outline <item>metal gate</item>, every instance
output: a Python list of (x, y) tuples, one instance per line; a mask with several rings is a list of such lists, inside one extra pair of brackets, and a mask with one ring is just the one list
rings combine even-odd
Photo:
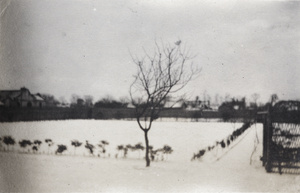
[(280, 174), (285, 173), (300, 173), (300, 101), (281, 101), (272, 106), (269, 107), (268, 111), (263, 114), (263, 155), (262, 159), (263, 163), (267, 172), (279, 172)]

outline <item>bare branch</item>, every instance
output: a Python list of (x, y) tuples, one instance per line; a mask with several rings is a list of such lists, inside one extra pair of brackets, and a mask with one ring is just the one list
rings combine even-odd
[[(179, 41), (172, 45), (169, 43), (159, 43), (155, 40), (155, 48), (153, 54), (150, 54), (143, 48), (145, 56), (141, 59), (135, 58), (131, 56), (133, 61), (137, 66), (137, 72), (135, 76), (135, 79), (130, 87), (130, 96), (132, 102), (136, 108), (136, 114), (139, 126), (143, 131), (151, 129), (152, 122), (159, 114), (163, 109), (163, 103), (168, 95), (175, 93), (182, 89), (200, 73), (199, 68), (194, 69), (193, 63), (189, 60), (191, 60), (190, 48), (186, 50), (186, 45), (182, 48)], [(142, 119), (150, 124), (144, 126), (140, 123)], [(136, 102), (134, 98), (140, 98)]]

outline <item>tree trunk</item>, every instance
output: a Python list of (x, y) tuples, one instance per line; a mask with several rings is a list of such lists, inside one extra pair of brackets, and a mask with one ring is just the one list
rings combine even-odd
[(146, 151), (145, 157), (146, 161), (146, 167), (149, 167), (150, 165), (149, 150), (149, 145), (148, 134), (148, 130), (144, 130), (145, 137)]

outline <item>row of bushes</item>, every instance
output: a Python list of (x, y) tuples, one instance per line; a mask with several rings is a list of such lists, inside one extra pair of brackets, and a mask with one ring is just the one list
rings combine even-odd
[(222, 148), (229, 147), (232, 142), (234, 141), (241, 135), (250, 127), (252, 123), (251, 122), (247, 122), (243, 124), (242, 127), (235, 130), (225, 139), (218, 141), (213, 145), (211, 146), (209, 146), (200, 150), (199, 151), (198, 153), (194, 153), (194, 154), (191, 160), (201, 159), (201, 157), (205, 155), (205, 153), (210, 151), (219, 146)]
[[(109, 144), (109, 142), (105, 140), (100, 141), (99, 143), (95, 145), (86, 140), (85, 144), (77, 140), (71, 140), (71, 146), (74, 146), (74, 155), (76, 155), (76, 149), (84, 145), (84, 147), (88, 151), (89, 155), (94, 156), (102, 157), (106, 157), (106, 156), (110, 157), (110, 153), (107, 152), (106, 148)], [(40, 153), (40, 148), (43, 143), (48, 147), (48, 154), (50, 154), (49, 150), (55, 143), (50, 139), (45, 139), (44, 142), (40, 140), (34, 140), (32, 141), (27, 139), (23, 139), (18, 142), (21, 149), (23, 149), (23, 153)], [(129, 144), (125, 145), (118, 145), (116, 148), (117, 152), (115, 155), (116, 160), (120, 157), (127, 158), (129, 150), (132, 152), (139, 151), (139, 159), (140, 157), (140, 152), (146, 150), (142, 143), (138, 143), (134, 145)], [(164, 145), (162, 148), (154, 149), (152, 145), (149, 148), (152, 161), (161, 159), (163, 161), (167, 155), (172, 153), (173, 149), (168, 145)], [(0, 146), (1, 148), (3, 143), (7, 146), (6, 151), (11, 151), (13, 147), (17, 144), (16, 140), (10, 136), (4, 136), (0, 138)], [(68, 146), (64, 144), (57, 144), (57, 147), (55, 151), (55, 155), (63, 154), (67, 149), (68, 151)]]

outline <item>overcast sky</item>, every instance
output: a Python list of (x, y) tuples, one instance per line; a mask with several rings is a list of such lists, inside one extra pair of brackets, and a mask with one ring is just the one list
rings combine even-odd
[(93, 95), (95, 100), (108, 94), (112, 95), (117, 99), (122, 96), (128, 96), (129, 85), (133, 80), (132, 75), (136, 72), (136, 68), (131, 59), (129, 52), (139, 56), (143, 53), (143, 47), (151, 53), (155, 39), (173, 43), (180, 39), (197, 55), (193, 62), (200, 65), (202, 69), (200, 76), (186, 87), (185, 91), (192, 97), (199, 95), (201, 99), (204, 92), (209, 93), (213, 100), (216, 93), (224, 97), (227, 93), (232, 96), (249, 98), (254, 93), (260, 93), (260, 102), (266, 102), (272, 93), (277, 93), (280, 99), (300, 99), (300, 2), (294, 1), (224, 1), (150, 0), (146, 1), (136, 0), (25, 0), (1, 0), (0, 57), (0, 89), (18, 89), (23, 86), (27, 87), (34, 93), (49, 93), (54, 95), (58, 98), (62, 96), (69, 100), (71, 95), (75, 93), (79, 95)]

